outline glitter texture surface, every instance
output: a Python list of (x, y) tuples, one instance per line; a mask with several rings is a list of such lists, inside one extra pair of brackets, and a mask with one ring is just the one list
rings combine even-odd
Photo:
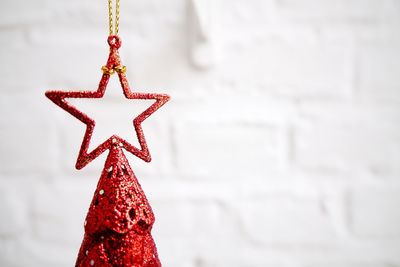
[(155, 245), (150, 232), (154, 221), (154, 215), (150, 206), (120, 146), (116, 145), (111, 148), (102, 173), (85, 221), (85, 235), (79, 253), (76, 266), (120, 266), (151, 267), (161, 266), (157, 253)]
[[(151, 208), (142, 189), (123, 152), (124, 149), (147, 162), (152, 161), (142, 128), (141, 123), (168, 101), (170, 96), (163, 94), (131, 92), (125, 73), (125, 66), (122, 66), (118, 51), (121, 45), (120, 37), (112, 35), (107, 39), (110, 46), (110, 54), (106, 65), (102, 67), (103, 73), (97, 91), (75, 91), (71, 92), (55, 91), (49, 91), (45, 93), (49, 99), (82, 122), (87, 126), (76, 164), (76, 169), (81, 169), (108, 149), (109, 153), (85, 221), (85, 234), (76, 263), (76, 267), (97, 266), (156, 267), (161, 266), (154, 241), (151, 235), (151, 230), (155, 219)], [(156, 100), (153, 104), (134, 119), (133, 124), (141, 148), (136, 147), (117, 135), (113, 135), (90, 152), (88, 150), (95, 125), (94, 120), (69, 103), (66, 99), (71, 98), (103, 98), (110, 77), (113, 73), (117, 73), (125, 96), (127, 99)]]

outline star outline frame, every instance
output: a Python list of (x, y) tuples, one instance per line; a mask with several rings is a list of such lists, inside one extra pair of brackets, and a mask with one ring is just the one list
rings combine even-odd
[[(115, 146), (122, 148), (146, 162), (151, 162), (151, 157), (145, 137), (141, 124), (145, 120), (162, 106), (170, 99), (169, 95), (164, 94), (132, 92), (125, 74), (123, 71), (117, 71), (117, 73), (125, 98), (129, 99), (148, 100), (156, 100), (153, 104), (133, 119), (133, 124), (139, 143), (140, 148), (136, 147), (117, 135), (113, 135), (89, 152), (88, 152), (92, 136), (95, 126), (95, 120), (68, 102), (66, 99), (71, 98), (81, 98), (98, 99), (103, 98), (109, 81), (112, 74), (104, 71), (96, 91), (61, 91), (57, 90), (51, 91), (47, 91), (45, 94), (50, 100), (86, 125), (86, 129), (75, 166), (78, 170), (83, 168), (107, 150)], [(112, 35), (107, 39), (110, 46), (110, 53), (105, 67), (111, 70), (117, 69), (122, 66), (118, 50), (121, 45), (120, 37)]]

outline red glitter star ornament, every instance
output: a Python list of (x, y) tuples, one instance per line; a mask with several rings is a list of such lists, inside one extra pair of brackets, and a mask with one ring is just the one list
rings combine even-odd
[[(53, 91), (46, 92), (46, 96), (56, 104), (81, 121), (87, 126), (76, 164), (76, 169), (81, 169), (105, 151), (110, 150), (85, 221), (85, 234), (76, 263), (76, 267), (104, 266), (123, 267), (161, 267), (158, 257), (156, 247), (150, 232), (154, 222), (154, 215), (144, 193), (123, 152), (122, 148), (147, 162), (152, 161), (142, 128), (141, 123), (168, 101), (170, 96), (164, 94), (144, 93), (131, 92), (125, 73), (125, 67), (121, 63), (118, 51), (121, 45), (121, 41), (118, 35), (109, 35), (108, 40), (110, 48), (110, 54), (106, 65), (102, 67), (103, 73), (98, 89), (94, 91), (77, 91), (73, 92)], [(90, 152), (88, 150), (95, 125), (95, 121), (67, 101), (68, 98), (103, 98), (110, 77), (113, 73), (117, 73), (125, 96), (127, 99), (156, 100), (151, 106), (133, 119), (133, 125), (139, 141), (140, 147), (139, 149), (117, 135), (113, 135)]]
[[(46, 92), (46, 96), (56, 104), (81, 121), (87, 125), (86, 131), (81, 146), (76, 164), (76, 169), (81, 169), (109, 148), (115, 143), (117, 143), (131, 153), (136, 156), (147, 162), (151, 162), (151, 156), (149, 152), (142, 128), (140, 124), (169, 100), (169, 96), (164, 94), (131, 92), (125, 73), (125, 67), (121, 65), (121, 62), (118, 51), (121, 45), (121, 41), (118, 35), (112, 35), (107, 39), (110, 46), (110, 54), (107, 63), (103, 68), (103, 75), (100, 81), (97, 91), (77, 91), (73, 92), (55, 91), (50, 91)], [(129, 99), (150, 100), (156, 100), (152, 105), (133, 120), (133, 124), (140, 144), (140, 149), (131, 144), (117, 135), (112, 136), (88, 153), (90, 142), (95, 125), (95, 121), (84, 113), (80, 111), (74, 106), (66, 101), (67, 98), (103, 98), (107, 85), (111, 76), (115, 71), (118, 75), (125, 97)]]

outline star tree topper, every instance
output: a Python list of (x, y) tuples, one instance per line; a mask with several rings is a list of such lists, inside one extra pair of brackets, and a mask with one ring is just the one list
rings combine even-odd
[[(117, 145), (133, 154), (146, 162), (150, 162), (151, 158), (142, 128), (141, 123), (162, 106), (169, 100), (169, 96), (165, 94), (131, 92), (125, 73), (126, 67), (122, 66), (118, 50), (121, 45), (121, 41), (118, 35), (112, 35), (108, 37), (108, 42), (110, 46), (110, 51), (106, 66), (102, 66), (103, 74), (98, 87), (97, 91), (72, 91), (68, 92), (62, 91), (50, 91), (46, 92), (46, 96), (57, 105), (75, 117), (86, 125), (86, 130), (75, 167), (80, 170), (105, 151)], [(117, 135), (113, 135), (90, 152), (88, 151), (95, 124), (94, 120), (71, 104), (65, 99), (70, 98), (87, 98), (91, 99), (103, 97), (111, 75), (117, 73), (126, 99), (155, 100), (154, 103), (135, 118), (133, 120), (133, 124), (139, 143), (140, 147), (139, 149)]]

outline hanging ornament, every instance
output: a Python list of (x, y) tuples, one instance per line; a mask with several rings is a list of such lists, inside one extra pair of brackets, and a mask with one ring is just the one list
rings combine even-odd
[[(75, 267), (106, 266), (114, 267), (119, 266), (130, 267), (157, 267), (161, 266), (154, 241), (151, 235), (151, 231), (154, 221), (154, 215), (143, 191), (124, 154), (123, 149), (149, 163), (151, 158), (141, 124), (146, 119), (169, 100), (169, 96), (164, 94), (132, 92), (125, 75), (126, 67), (122, 65), (118, 51), (121, 46), (121, 40), (118, 35), (119, 25), (119, 0), (116, 0), (115, 9), (115, 27), (113, 27), (113, 11), (112, 0), (108, 0), (109, 22), (109, 32), (108, 43), (110, 47), (110, 52), (106, 65), (101, 68), (103, 73), (97, 91), (47, 91), (46, 96), (57, 105), (85, 124), (86, 130), (76, 164), (76, 169), (81, 169), (108, 149), (109, 152), (85, 221), (85, 233)], [(67, 101), (71, 98), (102, 98), (104, 94), (111, 75), (117, 74), (126, 99), (154, 100), (153, 104), (134, 119), (133, 124), (139, 142), (140, 148), (136, 147), (117, 135), (113, 135), (89, 152), (89, 146), (95, 125), (95, 121)]]

